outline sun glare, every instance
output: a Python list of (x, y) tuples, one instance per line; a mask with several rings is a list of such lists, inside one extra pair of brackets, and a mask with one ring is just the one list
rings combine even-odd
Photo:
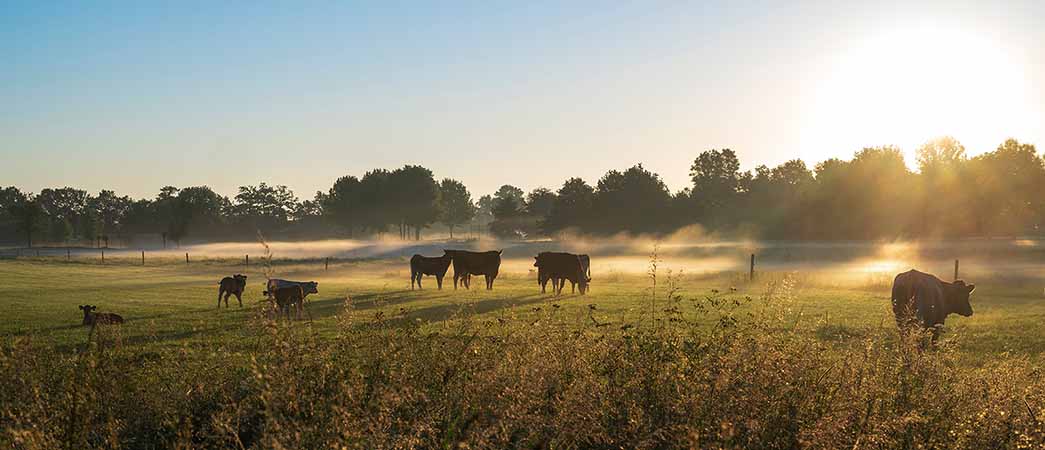
[(848, 47), (846, 51), (833, 60), (811, 90), (803, 131), (803, 145), (821, 159), (833, 156), (851, 156), (851, 152), (865, 146), (898, 145), (906, 152), (909, 163), (913, 163), (914, 150), (929, 139), (950, 134), (964, 143), (970, 154), (991, 150), (1007, 137), (1030, 134), (1039, 114), (1032, 105), (1023, 65), (1014, 55), (1001, 50), (1005, 47), (985, 36), (961, 30), (936, 27), (921, 27), (871, 36)]

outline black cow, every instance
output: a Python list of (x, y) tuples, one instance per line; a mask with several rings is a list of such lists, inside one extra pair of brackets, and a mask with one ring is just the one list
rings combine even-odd
[(469, 275), (482, 275), (485, 277), (487, 289), (492, 290), (493, 284), (498, 274), (499, 268), (501, 261), (501, 251), (474, 252), (461, 250), (444, 250), (445, 254), (451, 257), (454, 271), (454, 287), (457, 288), (458, 280), (463, 278), (465, 281), (464, 285), (466, 289), (470, 287), (467, 282)]
[(247, 276), (239, 274), (235, 274), (234, 276), (224, 278), (219, 282), (218, 305), (216, 305), (220, 308), (223, 295), (224, 297), (225, 305), (228, 309), (228, 299), (230, 295), (235, 295), (239, 303), (239, 306), (242, 307), (242, 295), (245, 289)]
[(296, 303), (298, 317), (300, 318), (304, 303), (305, 298), (310, 294), (318, 294), (318, 282), (313, 281), (303, 282), (278, 279), (269, 279), (266, 285), (266, 289), (262, 294), (273, 299), (277, 291), (281, 288), (291, 286), (297, 286), (301, 288), (301, 302)]
[(960, 280), (950, 283), (942, 281), (933, 275), (912, 270), (896, 275), (892, 289), (892, 305), (897, 324), (902, 333), (911, 326), (919, 325), (933, 330), (933, 340), (936, 340), (947, 315), (954, 313), (967, 317), (974, 314), (969, 300), (975, 286)]
[(590, 279), (590, 258), (586, 255), (581, 255), (559, 252), (543, 252), (536, 256), (534, 265), (538, 268), (538, 282), (542, 287), (543, 293), (545, 283), (550, 279), (553, 283), (553, 289), (557, 295), (561, 293), (566, 280), (570, 281), (574, 292), (579, 285), (580, 294), (586, 294)]
[(294, 284), (287, 284), (270, 291), (275, 301), (277, 308), (279, 314), (285, 314), (288, 320), (290, 320), (290, 308), (296, 306), (298, 320), (301, 318), (301, 312), (306, 294), (302, 285)]
[(453, 258), (447, 253), (440, 257), (426, 257), (415, 253), (410, 260), (411, 276), (411, 289), (414, 289), (414, 284), (416, 280), (417, 289), (421, 289), (421, 280), (424, 275), (435, 275), (437, 282), (438, 288), (441, 290), (443, 279)]

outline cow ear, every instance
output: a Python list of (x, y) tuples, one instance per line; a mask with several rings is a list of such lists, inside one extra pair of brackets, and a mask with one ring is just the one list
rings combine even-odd
[(967, 289), (970, 294), (971, 293), (975, 290), (975, 285), (973, 284), (971, 284), (967, 286)]

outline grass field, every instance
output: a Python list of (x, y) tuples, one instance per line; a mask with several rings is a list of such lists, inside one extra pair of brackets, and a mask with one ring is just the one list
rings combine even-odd
[[(892, 274), (868, 273), (843, 279), (819, 272), (767, 272), (749, 281), (746, 273), (677, 273), (670, 259), (659, 262), (655, 278), (640, 271), (598, 271), (588, 296), (541, 294), (525, 260), (508, 262), (493, 291), (453, 289), (450, 279), (441, 291), (426, 277), (424, 290), (410, 290), (406, 259), (338, 261), (325, 270), (323, 260), (283, 261), (245, 268), (240, 260), (151, 260), (145, 267), (135, 258), (63, 261), (59, 258), (0, 259), (4, 314), (0, 329), (4, 342), (0, 380), (12, 388), (2, 398), (3, 443), (26, 448), (74, 447), (329, 447), (643, 447), (674, 446), (871, 448), (995, 444), (1006, 447), (1045, 445), (1045, 405), (1041, 368), (1045, 339), (1045, 300), (1039, 280), (996, 277), (976, 279), (972, 318), (951, 316), (939, 350), (915, 352), (899, 341), (888, 302)], [(320, 282), (305, 319), (289, 323), (273, 321), (260, 311), (265, 272), (275, 277)], [(101, 331), (88, 343), (89, 328), (81, 326), (80, 303), (121, 314), (127, 321), (117, 331)], [(237, 272), (249, 275), (243, 307), (216, 308), (217, 280)]]
[[(7, 285), (4, 302), (6, 319), (0, 325), (0, 335), (28, 337), (64, 348), (86, 341), (87, 328), (81, 326), (80, 304), (96, 304), (100, 311), (118, 312), (128, 320), (122, 331), (126, 344), (135, 346), (232, 345), (242, 336), (243, 324), (263, 299), (264, 267), (256, 264), (247, 269), (240, 260), (218, 259), (195, 261), (189, 265), (174, 259), (156, 260), (143, 267), (136, 258), (111, 259), (106, 263), (25, 258), (0, 262), (0, 277)], [(651, 324), (651, 309), (664, 309), (651, 303), (653, 285), (647, 273), (614, 272), (595, 278), (589, 296), (541, 294), (534, 277), (521, 263), (510, 264), (520, 271), (501, 273), (493, 291), (453, 289), (450, 275), (444, 290), (437, 290), (434, 277), (425, 277), (423, 290), (411, 290), (406, 259), (335, 262), (325, 270), (323, 261), (276, 261), (271, 267), (273, 277), (320, 282), (320, 294), (311, 297), (307, 317), (321, 334), (332, 334), (337, 328), (336, 314), (348, 305), (357, 310), (401, 316), (435, 325), (464, 313), (488, 318), (511, 314), (522, 317), (536, 316), (534, 308), (561, 311), (561, 316), (590, 321), (588, 305), (597, 305), (593, 318), (601, 323), (629, 324), (640, 328)], [(744, 273), (672, 274), (670, 261), (659, 262), (659, 299), (671, 288), (685, 300), (715, 298), (726, 301), (760, 297), (769, 285), (788, 277), (794, 283), (790, 306), (796, 319), (814, 326), (808, 328), (827, 341), (864, 336), (871, 329), (891, 330), (895, 327), (889, 305), (890, 274), (870, 274), (840, 283), (821, 273), (781, 272), (761, 273), (751, 282)], [(1001, 354), (1019, 354), (1038, 360), (1045, 349), (1045, 299), (1039, 282), (996, 278), (979, 280), (973, 298), (975, 314), (971, 318), (949, 317), (948, 338), (961, 341), (960, 350), (976, 362)], [(242, 309), (232, 296), (229, 308), (216, 308), (217, 280), (234, 272), (249, 275)], [(682, 301), (681, 310), (688, 315), (690, 302)]]

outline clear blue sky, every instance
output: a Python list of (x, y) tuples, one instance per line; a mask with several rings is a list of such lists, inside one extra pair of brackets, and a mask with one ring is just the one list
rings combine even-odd
[(236, 186), (263, 181), (291, 186), (302, 198), (329, 187), (339, 175), (361, 174), (370, 168), (422, 164), (443, 177), (462, 179), (477, 197), (507, 183), (529, 189), (539, 186), (557, 189), (568, 176), (581, 176), (593, 184), (605, 171), (641, 163), (661, 175), (674, 191), (687, 186), (688, 166), (701, 150), (729, 147), (739, 152), (744, 169), (801, 157), (811, 164), (831, 156), (848, 157), (862, 145), (898, 144), (907, 150), (940, 133), (954, 134), (974, 154), (991, 149), (1009, 135), (1044, 146), (1045, 2), (805, 2), (384, 2), (362, 3), (336, 2), (4, 2), (0, 3), (0, 183), (32, 190), (65, 185), (151, 197), (164, 185), (210, 185), (222, 194), (234, 194)]

